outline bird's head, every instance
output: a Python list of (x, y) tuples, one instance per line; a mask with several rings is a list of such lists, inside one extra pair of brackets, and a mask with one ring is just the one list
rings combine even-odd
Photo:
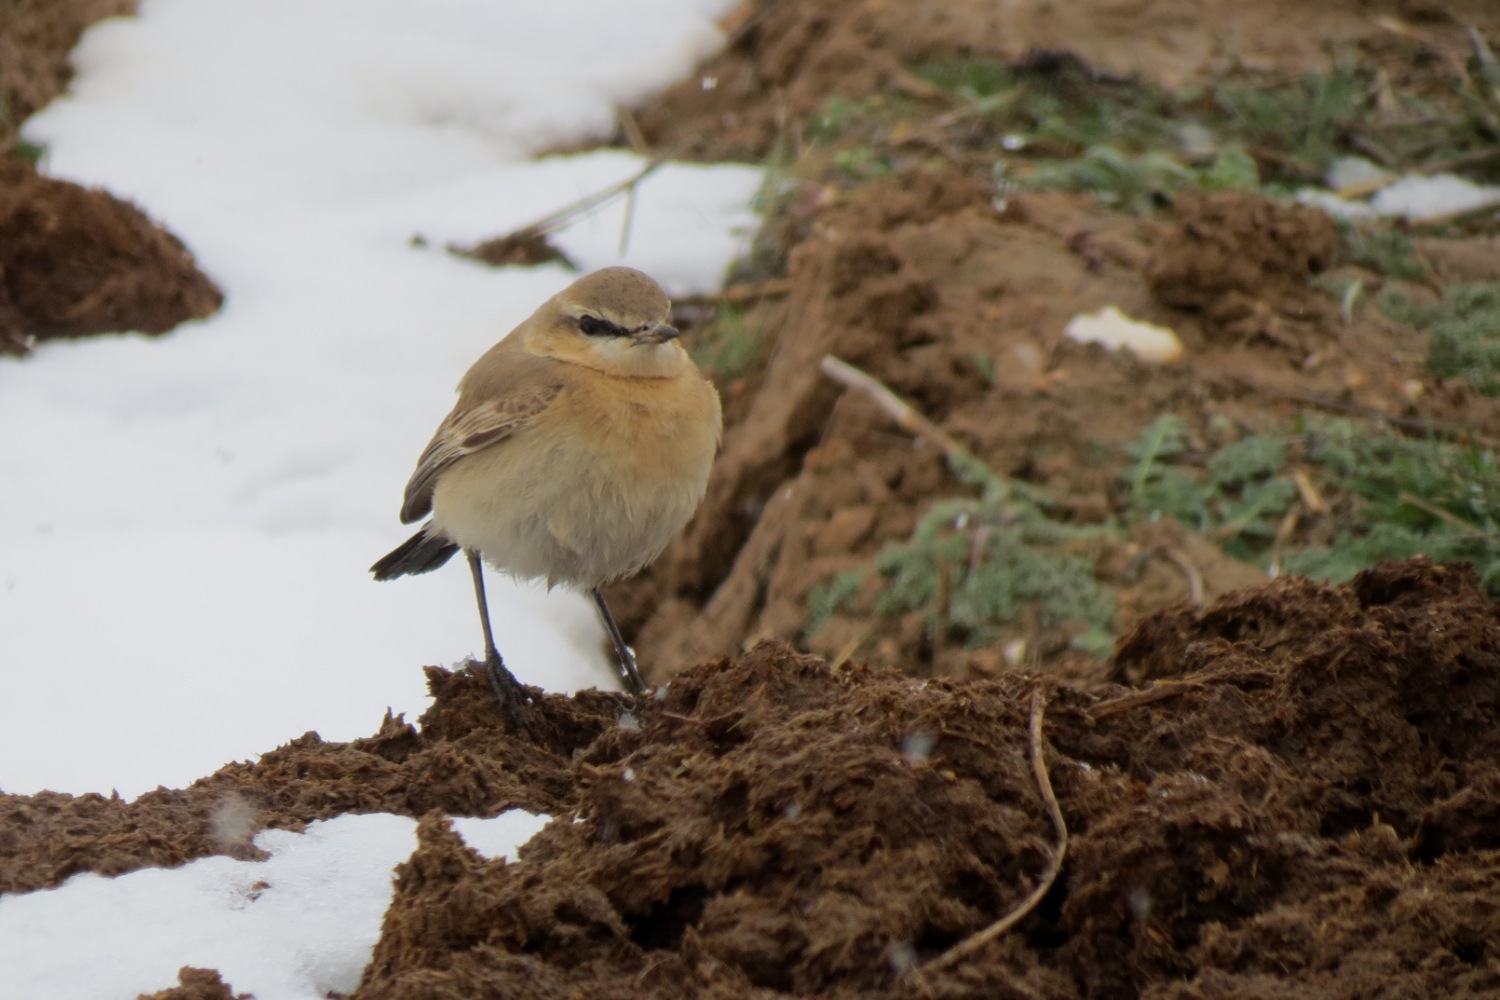
[(659, 285), (645, 273), (626, 267), (610, 267), (584, 276), (544, 304), (526, 325), (524, 347), (533, 353), (585, 366), (619, 377), (662, 378), (674, 376), (691, 363), (678, 341), (678, 332), (670, 323), (670, 301)]

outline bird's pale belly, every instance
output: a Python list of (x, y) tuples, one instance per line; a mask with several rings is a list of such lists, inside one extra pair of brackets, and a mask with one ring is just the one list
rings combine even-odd
[[(490, 564), (511, 575), (588, 589), (635, 572), (657, 557), (692, 515), (705, 491), (717, 435), (697, 432), (680, 424), (602, 428), (586, 442), (555, 431), (541, 420), (515, 439), (458, 460), (440, 479), (434, 495), (434, 523), (447, 537), (465, 549), (477, 549)], [(626, 433), (634, 435), (631, 448), (612, 447), (611, 437)], [(477, 486), (502, 482), (502, 489), (485, 492)]]

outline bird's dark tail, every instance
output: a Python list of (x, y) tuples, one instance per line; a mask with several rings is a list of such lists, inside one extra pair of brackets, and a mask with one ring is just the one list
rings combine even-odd
[(374, 564), (370, 569), (377, 581), (384, 581), (407, 575), (426, 573), (444, 565), (458, 550), (458, 546), (440, 534), (429, 531), (429, 527), (425, 526), (420, 531)]

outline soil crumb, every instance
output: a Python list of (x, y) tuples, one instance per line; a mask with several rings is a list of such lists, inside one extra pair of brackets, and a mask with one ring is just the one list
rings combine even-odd
[(218, 971), (184, 966), (178, 973), (179, 985), (150, 994), (142, 994), (139, 1000), (254, 1000), (253, 995), (246, 993), (236, 994), (222, 979)]
[[(1176, 197), (1171, 208), (1175, 226), (1147, 263), (1146, 276), (1152, 295), (1165, 306), (1203, 312), (1220, 334), (1247, 340), (1259, 335), (1275, 343), (1289, 338), (1282, 328), (1292, 324), (1324, 326), (1337, 306), (1309, 282), (1332, 263), (1341, 243), (1334, 219), (1319, 210), (1299, 205), (1283, 205), (1260, 196), (1232, 191), (1214, 194), (1184, 193)], [(1308, 344), (1291, 343), (1299, 359), (1312, 351)]]

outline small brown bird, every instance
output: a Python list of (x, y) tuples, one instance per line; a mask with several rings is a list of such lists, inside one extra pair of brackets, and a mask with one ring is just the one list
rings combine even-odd
[(481, 558), (514, 577), (576, 587), (590, 593), (618, 656), (620, 678), (635, 695), (646, 691), (631, 654), (601, 592), (602, 585), (635, 573), (655, 559), (691, 516), (703, 497), (723, 428), (719, 396), (678, 343), (667, 296), (654, 280), (633, 268), (612, 267), (589, 274), (554, 296), (477, 361), (459, 382), (459, 400), (420, 457), (405, 492), (400, 521), (410, 523), (432, 514), (417, 534), (370, 567), (377, 581), (432, 571), (462, 547), (471, 567), (485, 640), (486, 668), (497, 697), (521, 725), (520, 705), (529, 695), (503, 664), (494, 644), (483, 585)]

